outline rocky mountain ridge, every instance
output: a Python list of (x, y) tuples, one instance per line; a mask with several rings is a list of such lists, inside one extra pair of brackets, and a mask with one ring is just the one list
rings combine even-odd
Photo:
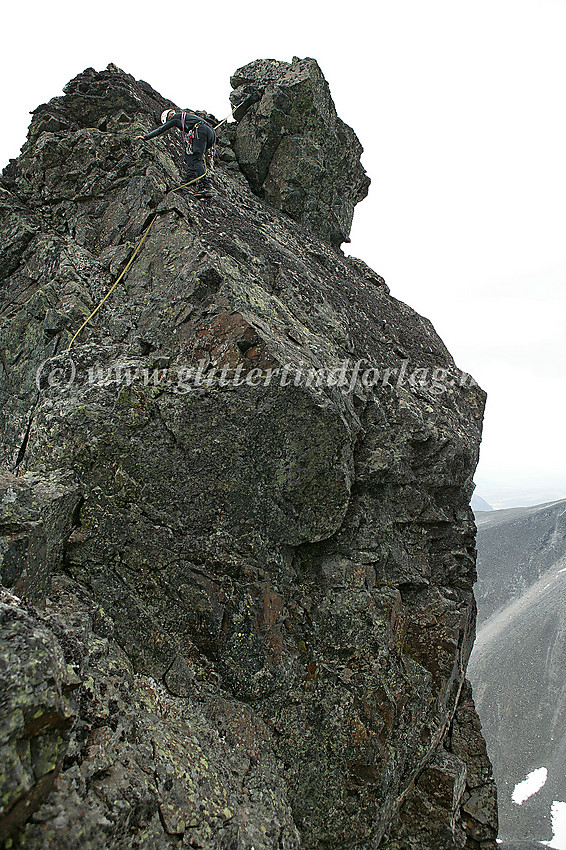
[[(290, 63), (259, 60), (235, 72), (233, 101), (238, 122), (220, 127), (213, 202), (206, 205), (176, 188), (182, 181), (179, 140), (165, 136), (142, 146), (134, 137), (154, 126), (169, 101), (116, 67), (79, 74), (59, 97), (36, 109), (21, 156), (4, 170), (0, 192), (0, 421), (3, 471), (0, 480), (1, 656), (7, 695), (3, 711), (0, 837), (14, 848), (191, 847), (249, 850), (305, 848), (495, 848), (495, 787), (465, 671), (475, 632), (475, 527), (469, 503), (480, 438), (485, 394), (462, 375), (429, 322), (392, 297), (381, 276), (338, 249), (347, 237), (355, 202), (368, 190), (356, 137), (336, 116), (326, 82), (313, 59)], [(144, 233), (146, 240), (112, 294), (70, 347), (75, 333), (126, 269)]]

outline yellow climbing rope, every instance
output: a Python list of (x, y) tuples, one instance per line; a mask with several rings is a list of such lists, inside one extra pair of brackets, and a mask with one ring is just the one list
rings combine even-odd
[[(126, 266), (109, 290), (96, 307), (85, 320), (73, 336), (67, 348), (68, 351), (77, 337), (84, 328), (96, 314), (111, 294), (125, 274), (135, 258), (159, 214), (155, 213), (135, 249)], [(187, 182), (182, 184), (166, 193), (166, 195), (191, 185), (206, 176), (208, 172), (205, 153), (203, 153), (203, 161), (205, 170), (203, 174)], [(231, 113), (214, 127), (214, 131), (224, 124), (233, 113)]]
[(157, 212), (151, 220), (143, 235), (126, 266), (110, 289), (96, 307), (87, 318), (72, 337), (67, 349), (68, 351), (70, 349), (74, 341), (81, 331), (88, 323), (98, 311), (110, 295), (127, 271), (145, 240), (157, 216)]
[(234, 113), (232, 113), (227, 116), (212, 129), (216, 130), (217, 129), (225, 123), (233, 114)]
[(179, 191), (179, 190), (188, 186), (205, 177), (208, 172), (206, 161), (206, 156), (207, 155), (203, 154), (203, 161), (205, 170), (203, 174), (187, 182), (182, 184), (175, 188), (171, 190), (167, 194)]
[[(75, 340), (83, 329), (97, 313), (126, 273), (142, 246), (154, 223), (159, 214), (156, 212), (144, 232), (127, 264), (114, 283), (96, 307), (85, 320), (70, 340), (69, 344), (66, 350), (69, 351)], [(198, 181), (207, 174), (206, 158), (203, 153), (203, 159), (205, 170), (203, 174), (185, 183), (166, 193), (175, 192)]]

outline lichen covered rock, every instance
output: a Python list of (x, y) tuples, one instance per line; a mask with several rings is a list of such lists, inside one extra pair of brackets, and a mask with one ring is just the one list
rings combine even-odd
[(30, 473), (17, 477), (6, 471), (0, 471), (0, 580), (2, 584), (13, 588), (14, 592), (30, 601), (42, 601), (49, 591), (51, 575), (61, 569), (64, 547), (71, 531), (75, 512), (79, 507), (81, 498), (80, 489), (70, 473), (57, 471), (45, 476), (35, 473)]
[(391, 840), (384, 845), (388, 850), (405, 850), (427, 848), (451, 850), (456, 847), (468, 850), (482, 850), (494, 847), (498, 828), (497, 796), (492, 767), (481, 734), (481, 726), (472, 697), (470, 683), (465, 680), (451, 727), (436, 753), (408, 790), (400, 810), (399, 817), (392, 830)]
[(236, 71), (231, 80), (232, 89), (231, 100), (237, 124), (234, 148), (240, 167), (248, 179), (253, 190), (276, 208), (282, 210), (337, 247), (349, 238), (355, 204), (367, 195), (369, 180), (360, 162), (362, 147), (353, 130), (338, 117), (327, 83), (316, 61), (312, 59), (295, 59), (291, 63), (269, 60), (257, 60)]
[[(344, 256), (330, 237), (300, 215), (294, 219), (251, 189), (237, 135), (244, 123), (262, 138), (265, 97), (282, 97), (281, 65), (252, 63), (250, 73), (237, 72), (236, 84), (260, 96), (244, 110), (238, 125), (220, 128), (214, 199), (208, 204), (172, 190), (181, 183), (179, 142), (171, 137), (140, 145), (132, 136), (151, 127), (168, 101), (116, 68), (78, 75), (65, 94), (36, 111), (21, 157), (4, 171), (3, 188), (26, 207), (35, 229), (0, 291), (0, 419), (3, 464), (21, 478), (71, 473), (83, 494), (66, 534), (63, 556), (38, 602), (82, 684), (75, 693), (77, 719), (58, 786), (14, 839), (27, 848), (90, 846), (263, 848), (386, 847), (410, 830), (412, 846), (424, 849), (430, 834), (443, 834), (447, 848), (475, 840), (466, 820), (468, 755), (483, 739), (474, 724), (456, 750), (454, 733), (475, 626), (475, 527), (469, 505), (481, 431), (484, 394), (456, 365), (428, 321), (391, 296), (384, 281), (361, 261)], [(304, 93), (314, 125), (333, 112), (311, 59), (282, 68), (290, 88)], [(438, 785), (446, 791), (423, 833), (402, 816), (412, 789)], [(66, 351), (75, 334), (122, 271), (149, 225), (144, 244), (124, 278)], [(487, 780), (473, 788), (493, 802), (493, 788)]]
[(2, 683), (2, 697), (0, 703), (0, 841), (4, 847), (5, 840), (28, 820), (47, 798), (58, 777), (68, 745), (73, 715), (68, 696), (69, 691), (78, 683), (73, 673), (68, 669), (62, 649), (50, 631), (44, 628), (38, 617), (21, 607), (20, 600), (0, 588), (0, 679)]

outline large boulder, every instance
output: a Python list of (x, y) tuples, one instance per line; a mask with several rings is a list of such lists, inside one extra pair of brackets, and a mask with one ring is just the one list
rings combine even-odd
[(237, 124), (234, 148), (240, 167), (248, 179), (254, 192), (276, 208), (284, 211), (335, 246), (348, 241), (355, 205), (367, 195), (369, 180), (360, 162), (363, 149), (354, 131), (338, 117), (327, 83), (316, 61), (308, 58), (302, 60), (295, 57), (291, 63), (272, 60), (257, 60), (239, 69), (231, 78), (232, 91), (231, 100)]

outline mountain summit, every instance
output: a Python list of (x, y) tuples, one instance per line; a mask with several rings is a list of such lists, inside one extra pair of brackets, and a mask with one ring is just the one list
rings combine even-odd
[(20, 156), (4, 170), (0, 191), (0, 464), (1, 661), (5, 697), (0, 715), (2, 779), (0, 839), (25, 848), (198, 848), (234, 850), (496, 848), (496, 793), (465, 671), (475, 634), (475, 526), (469, 505), (481, 433), (485, 394), (455, 363), (428, 321), (391, 296), (382, 277), (338, 248), (348, 237), (354, 205), (368, 190), (356, 135), (338, 118), (317, 62), (296, 59), (290, 64), (263, 59), (235, 72), (232, 102), (237, 120), (220, 126), (212, 198), (204, 202), (182, 188), (180, 139), (171, 134), (143, 143), (136, 139), (157, 125), (161, 111), (176, 105), (113, 65), (101, 73), (89, 68), (68, 84), (63, 95), (36, 109)]

